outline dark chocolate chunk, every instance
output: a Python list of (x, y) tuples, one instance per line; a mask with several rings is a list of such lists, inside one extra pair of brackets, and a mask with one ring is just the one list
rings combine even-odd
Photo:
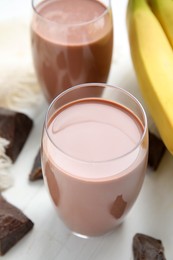
[(162, 140), (159, 138), (154, 134), (150, 132), (149, 133), (149, 151), (148, 164), (153, 170), (157, 170), (157, 169), (162, 158), (166, 150), (166, 148)]
[(7, 139), (9, 141), (9, 145), (6, 149), (6, 154), (10, 157), (13, 162), (16, 160), (26, 141), (27, 137), (28, 137), (33, 125), (33, 121), (26, 115), (22, 113), (18, 112), (8, 109), (4, 108), (0, 108), (0, 137)]
[(43, 179), (41, 164), (40, 150), (39, 150), (35, 158), (31, 171), (29, 175), (29, 180), (31, 181), (40, 180), (38, 179)]
[(139, 233), (135, 235), (133, 239), (133, 252), (134, 260), (166, 260), (165, 256), (164, 255), (164, 248), (162, 244), (161, 240), (153, 238), (153, 237)]
[(25, 216), (23, 212), (11, 204), (0, 195), (0, 255), (3, 255), (10, 249), (21, 239), (32, 229), (34, 224), (33, 223), (29, 218)]
[(124, 200), (122, 195), (118, 195), (111, 208), (111, 214), (117, 219), (121, 218), (126, 208), (127, 204), (128, 203)]

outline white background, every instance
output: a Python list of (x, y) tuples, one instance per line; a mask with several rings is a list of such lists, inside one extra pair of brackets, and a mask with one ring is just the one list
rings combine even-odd
[[(147, 171), (143, 187), (136, 203), (123, 224), (110, 234), (102, 237), (90, 239), (83, 239), (75, 237), (66, 229), (58, 218), (54, 210), (42, 180), (34, 183), (29, 182), (28, 177), (35, 156), (40, 143), (41, 133), (45, 110), (45, 105), (41, 113), (37, 113), (34, 119), (34, 127), (21, 154), (11, 170), (11, 174), (14, 179), (14, 185), (9, 189), (3, 193), (5, 198), (19, 208), (34, 222), (34, 229), (29, 233), (4, 256), (2, 260), (12, 260), (16, 259), (27, 260), (33, 259), (34, 260), (77, 260), (124, 260), (133, 259), (132, 254), (132, 239), (135, 234), (139, 232), (161, 239), (165, 248), (165, 253), (168, 260), (173, 259), (173, 198), (173, 157), (167, 152), (163, 158), (158, 170), (154, 172), (150, 170)], [(114, 54), (111, 71), (109, 79), (109, 83), (128, 89), (143, 102), (139, 94), (137, 80), (132, 65), (129, 50), (126, 28), (125, 16), (127, 0), (112, 0), (114, 23)], [(13, 29), (13, 22), (17, 20), (23, 22), (29, 23), (31, 16), (31, 2), (28, 0), (0, 0), (0, 25), (6, 23), (11, 24), (11, 29)], [(20, 28), (13, 37), (16, 42), (20, 44)], [(24, 54), (19, 57), (18, 62), (29, 59)], [(5, 33), (1, 34), (0, 39), (9, 36)], [(3, 62), (0, 56), (0, 65), (2, 68)], [(9, 50), (12, 56), (13, 49)], [(8, 49), (7, 54), (3, 54), (8, 56)], [(9, 63), (9, 69), (11, 68)]]

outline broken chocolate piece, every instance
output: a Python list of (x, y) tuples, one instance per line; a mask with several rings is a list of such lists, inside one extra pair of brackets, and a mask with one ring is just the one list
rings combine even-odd
[(3, 255), (10, 249), (21, 239), (32, 229), (34, 224), (33, 223), (30, 219), (25, 216), (23, 212), (11, 204), (0, 195), (0, 255)]
[(6, 153), (11, 159), (14, 162), (17, 158), (24, 145), (33, 125), (33, 121), (26, 115), (22, 113), (18, 112), (8, 109), (4, 108), (0, 108), (0, 137), (7, 139), (9, 143), (8, 147), (6, 149)]
[(154, 134), (150, 132), (149, 133), (149, 151), (148, 164), (153, 170), (157, 170), (157, 169), (162, 158), (166, 150), (166, 148), (164, 144), (160, 138), (159, 138)]
[(133, 239), (133, 252), (134, 260), (166, 260), (165, 256), (164, 255), (164, 248), (162, 244), (161, 240), (142, 234), (139, 233), (135, 235)]
[(31, 181), (40, 180), (38, 179), (43, 179), (41, 164), (40, 150), (39, 150), (35, 158), (32, 169), (29, 175), (29, 180)]
[(127, 204), (128, 203), (124, 200), (122, 195), (118, 195), (111, 208), (111, 214), (117, 219), (121, 218), (126, 208)]

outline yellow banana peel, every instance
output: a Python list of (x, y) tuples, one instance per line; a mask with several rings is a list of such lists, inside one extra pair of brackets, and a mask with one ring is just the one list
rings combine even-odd
[(162, 139), (169, 151), (173, 154), (173, 52), (170, 44), (161, 25), (151, 10), (146, 0), (129, 0), (127, 8), (127, 26), (132, 60), (142, 94), (151, 115), (156, 125)]
[(158, 19), (162, 26), (169, 40), (172, 47), (173, 49), (173, 0), (148, 0), (148, 2), (153, 12)]

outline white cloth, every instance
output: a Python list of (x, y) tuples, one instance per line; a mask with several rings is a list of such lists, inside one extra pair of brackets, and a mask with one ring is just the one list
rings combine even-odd
[[(28, 23), (22, 20), (18, 20), (14, 18), (11, 20), (5, 21), (0, 23), (0, 33), (1, 37), (0, 44), (0, 107), (10, 108), (16, 111), (22, 112), (28, 115), (29, 117), (34, 118), (39, 111), (44, 99), (36, 79), (34, 72), (32, 61), (30, 42), (30, 32)], [(5, 151), (10, 141), (0, 138), (0, 191), (9, 188), (13, 183), (13, 179), (10, 173), (10, 167), (12, 166), (12, 162), (10, 158), (6, 155)]]

